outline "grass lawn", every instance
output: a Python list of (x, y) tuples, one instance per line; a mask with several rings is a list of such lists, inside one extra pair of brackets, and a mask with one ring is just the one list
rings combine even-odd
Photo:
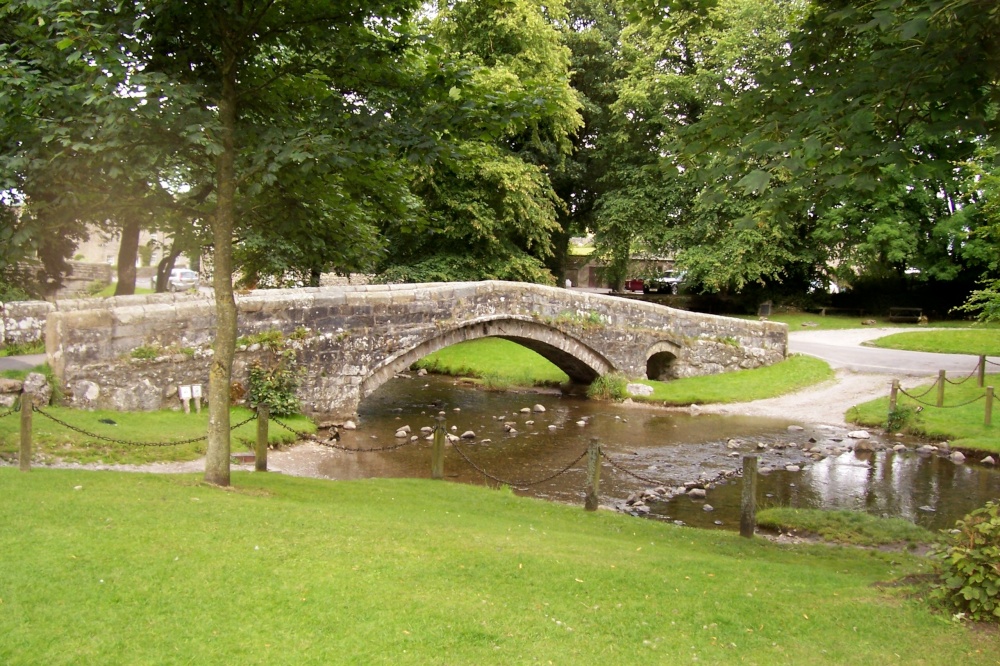
[(518, 497), (509, 492), (426, 480), (321, 481), (270, 474), (234, 473), (234, 489), (209, 488), (192, 477), (53, 470), (0, 469), (0, 540), (18, 547), (0, 548), (0, 662), (7, 664), (460, 664), (731, 664), (995, 664), (1000, 645), (996, 630), (976, 631), (930, 612), (900, 577), (926, 572), (929, 562), (912, 556), (825, 546), (787, 547), (720, 532), (698, 530)]
[[(902, 328), (916, 326), (912, 323), (899, 323), (889, 322), (887, 317), (830, 315), (822, 316), (817, 313), (796, 313), (773, 314), (767, 320), (788, 324), (790, 332), (801, 330), (828, 330), (857, 328), (868, 327), (861, 325), (863, 321), (875, 320), (875, 327), (882, 328)], [(979, 327), (984, 325), (970, 321), (954, 320), (932, 321), (928, 326), (932, 328), (960, 328)], [(744, 315), (737, 318), (757, 320), (758, 316)], [(1000, 335), (1000, 326), (992, 325), (994, 331)]]
[(483, 378), (492, 376), (501, 378), (513, 386), (559, 385), (568, 382), (570, 378), (556, 366), (535, 352), (511, 341), (499, 338), (487, 337), (459, 343), (440, 350), (423, 358), (414, 365), (434, 373), (446, 375)]
[[(681, 379), (669, 382), (639, 380), (655, 388), (652, 396), (634, 399), (652, 402), (678, 404), (703, 404), (715, 402), (736, 402), (773, 397), (798, 390), (833, 377), (833, 372), (825, 362), (806, 356), (794, 356), (782, 362), (768, 367), (709, 376)], [(567, 382), (568, 378), (559, 368), (536, 353), (516, 343), (498, 338), (482, 338), (453, 345), (432, 354), (417, 362), (416, 367), (440, 374), (486, 378), (499, 377), (514, 386), (553, 385)]]
[(678, 405), (741, 402), (768, 398), (790, 393), (833, 378), (835, 372), (823, 361), (810, 356), (794, 355), (781, 362), (765, 367), (707, 376), (685, 378), (667, 382), (639, 380), (655, 389), (651, 396), (633, 397), (633, 400)]
[[(103, 441), (69, 429), (36, 412), (32, 418), (34, 452), (53, 458), (84, 463), (93, 462), (136, 464), (155, 462), (192, 460), (204, 456), (207, 444), (203, 441), (173, 446), (140, 446)], [(134, 442), (168, 442), (203, 437), (207, 433), (208, 411), (204, 406), (200, 414), (166, 410), (150, 412), (85, 411), (61, 407), (48, 407), (43, 411), (69, 424), (98, 435)], [(0, 419), (0, 456), (11, 459), (19, 449), (19, 415), (15, 413)], [(252, 421), (232, 432), (232, 451), (251, 450), (256, 439), (256, 422)], [(269, 440), (276, 444), (293, 442), (297, 437), (272, 421), (269, 430)], [(306, 417), (296, 416), (280, 420), (301, 431), (315, 432), (315, 426)], [(250, 410), (235, 407), (231, 412), (231, 424), (236, 425), (251, 416)]]
[(974, 328), (976, 329), (926, 331), (898, 333), (874, 340), (867, 344), (875, 347), (915, 351), (995, 356), (1000, 356), (1000, 329)]
[[(100, 291), (93, 295), (96, 297), (107, 297), (114, 296), (117, 284), (113, 283), (107, 286)], [(135, 295), (154, 294), (155, 290), (148, 288), (140, 287), (136, 286), (134, 293)]]
[[(903, 388), (909, 393), (919, 397), (920, 402), (900, 393), (897, 402), (897, 409), (905, 422), (902, 431), (933, 438), (946, 439), (954, 446), (996, 453), (1000, 451), (1000, 404), (994, 403), (993, 426), (984, 426), (984, 399), (979, 399), (984, 393), (974, 378), (959, 385), (946, 384), (944, 408), (935, 408), (937, 389), (931, 389), (932, 383), (912, 388), (903, 383)], [(866, 426), (886, 427), (889, 405), (889, 396), (854, 406), (845, 416), (849, 421)], [(1000, 374), (987, 374), (985, 384), (1000, 387)], [(970, 401), (975, 401), (970, 404), (954, 407)]]

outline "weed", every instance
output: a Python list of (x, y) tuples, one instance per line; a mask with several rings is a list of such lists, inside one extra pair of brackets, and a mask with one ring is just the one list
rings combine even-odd
[(130, 353), (131, 358), (138, 360), (153, 360), (162, 355), (164, 351), (161, 347), (154, 345), (142, 345), (132, 350)]
[(37, 341), (9, 343), (0, 350), (0, 356), (12, 356), (29, 355), (45, 353), (45, 343), (43, 339)]
[(934, 595), (937, 601), (962, 617), (977, 621), (1000, 622), (1000, 527), (1000, 503), (991, 501), (981, 508), (975, 510), (956, 523), (956, 530), (950, 536), (950, 543), (935, 553), (942, 562), (941, 583), (935, 588)]
[(893, 410), (889, 411), (886, 424), (886, 429), (890, 432), (899, 432), (908, 430), (912, 424), (916, 416), (917, 412), (912, 406), (903, 405), (899, 405)]
[(607, 400), (622, 401), (629, 397), (627, 389), (628, 380), (625, 376), (617, 373), (611, 373), (606, 375), (600, 376), (593, 381), (588, 389), (587, 394), (588, 398), (600, 400)]

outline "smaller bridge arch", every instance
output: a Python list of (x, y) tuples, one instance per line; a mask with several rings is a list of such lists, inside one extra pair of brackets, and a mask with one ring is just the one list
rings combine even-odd
[(666, 381), (675, 378), (673, 366), (682, 353), (681, 345), (668, 341), (659, 341), (650, 347), (646, 353), (646, 377), (651, 380)]
[(529, 319), (506, 317), (499, 317), (490, 319), (481, 319), (452, 328), (388, 358), (371, 372), (360, 386), (360, 399), (370, 395), (381, 385), (425, 356), (460, 342), (487, 337), (496, 337), (510, 340), (536, 352), (554, 364), (567, 374), (574, 383), (589, 384), (597, 377), (614, 371), (614, 366), (602, 355), (589, 346), (560, 330)]

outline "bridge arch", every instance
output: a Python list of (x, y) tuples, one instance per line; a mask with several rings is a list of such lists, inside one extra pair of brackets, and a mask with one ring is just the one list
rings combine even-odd
[(646, 355), (646, 377), (651, 380), (666, 381), (675, 378), (673, 367), (681, 352), (681, 345), (668, 341), (659, 341), (648, 349)]
[(436, 351), (460, 342), (487, 337), (498, 337), (515, 342), (538, 353), (564, 371), (574, 383), (589, 384), (597, 377), (614, 371), (615, 367), (609, 360), (589, 346), (562, 331), (528, 319), (506, 317), (488, 318), (461, 324), (389, 357), (375, 368), (369, 376), (361, 382), (359, 398), (364, 399), (397, 373), (406, 370), (416, 361)]

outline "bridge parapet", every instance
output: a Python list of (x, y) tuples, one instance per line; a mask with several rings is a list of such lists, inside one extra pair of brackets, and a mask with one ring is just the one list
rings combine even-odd
[[(574, 381), (586, 383), (607, 372), (620, 372), (631, 377), (671, 378), (700, 375), (770, 364), (786, 357), (788, 329), (782, 324), (734, 319), (677, 310), (650, 303), (532, 284), (489, 281), (485, 282), (350, 286), (249, 292), (237, 295), (239, 335), (250, 336), (276, 330), (283, 333), (305, 371), (299, 394), (308, 413), (342, 416), (353, 414), (362, 399), (395, 374), (427, 354), (460, 341), (490, 336), (505, 337), (535, 350), (561, 367)], [(46, 331), (50, 361), (67, 388), (68, 402), (86, 408), (147, 409), (176, 406), (178, 384), (206, 383), (215, 317), (210, 297), (135, 298), (95, 302), (50, 313)], [(234, 367), (234, 381), (245, 382), (247, 366), (267, 353), (252, 343), (239, 349)]]

